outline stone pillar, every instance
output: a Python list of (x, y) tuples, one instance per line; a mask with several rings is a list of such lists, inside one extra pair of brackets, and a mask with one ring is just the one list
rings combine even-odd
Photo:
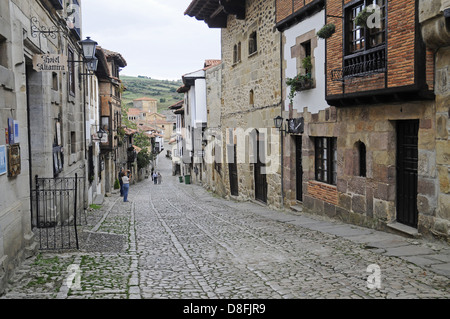
[(446, 17), (450, 12), (450, 0), (421, 0), (419, 3), (420, 13), (419, 20), (421, 24), (423, 38), (428, 48), (433, 49), (435, 53), (435, 83), (436, 105), (436, 168), (439, 186), (437, 191), (438, 197), (436, 211), (436, 217), (431, 222), (430, 229), (433, 234), (440, 238), (450, 239), (450, 127), (450, 17)]

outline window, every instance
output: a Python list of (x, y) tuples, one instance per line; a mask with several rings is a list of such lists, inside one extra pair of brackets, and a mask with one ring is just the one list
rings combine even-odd
[(102, 116), (101, 119), (101, 127), (104, 131), (109, 133), (110, 129), (110, 125), (109, 120), (110, 120), (108, 116)]
[(360, 142), (358, 144), (359, 162), (359, 176), (364, 177), (366, 177), (366, 147), (364, 143)]
[(312, 72), (312, 65), (311, 46), (311, 40), (309, 40), (302, 43), (301, 44), (303, 56), (302, 62), (302, 66), (304, 70), (305, 74), (311, 74)]
[(0, 35), (0, 66), (2, 66), (6, 68), (8, 68), (7, 53), (7, 47), (6, 38)]
[(249, 55), (251, 55), (257, 52), (257, 35), (256, 31), (252, 33), (251, 32), (249, 39)]
[[(346, 25), (346, 51), (347, 55), (352, 54), (373, 48), (385, 44), (386, 36), (386, 0), (361, 0), (354, 5), (346, 9), (345, 13)], [(380, 21), (379, 27), (363, 27), (356, 25), (355, 20), (359, 13), (361, 12), (370, 5), (376, 6), (380, 11)]]
[[(360, 0), (353, 4), (346, 7), (344, 12), (345, 18), (344, 48), (345, 52), (344, 63), (344, 67), (342, 71), (336, 70), (339, 79), (347, 77), (359, 76), (363, 76), (386, 71), (386, 0)], [(375, 22), (375, 26), (371, 26), (363, 27), (356, 24), (355, 19), (366, 7), (374, 5), (376, 9), (375, 13), (380, 12), (378, 18), (374, 19), (370, 10), (369, 15), (368, 23)]]
[(254, 91), (252, 90), (250, 90), (250, 94), (249, 99), (250, 105), (252, 105), (253, 107), (254, 103)]
[(237, 43), (239, 44), (234, 45), (233, 52), (233, 64), (235, 64), (241, 62), (241, 42)]
[(68, 71), (69, 89), (69, 93), (73, 96), (75, 96), (75, 64), (74, 53), (72, 49), (70, 48), (69, 47), (68, 54), (68, 58), (69, 62), (68, 63)]
[(53, 72), (52, 75), (52, 89), (56, 91), (58, 91), (58, 76), (56, 72)]
[(71, 135), (71, 144), (70, 142), (71, 148), (71, 154), (73, 154), (77, 152), (76, 145), (76, 132), (73, 132), (72, 130)]
[(315, 137), (315, 179), (318, 181), (334, 185), (338, 184), (337, 183), (337, 138), (331, 137)]

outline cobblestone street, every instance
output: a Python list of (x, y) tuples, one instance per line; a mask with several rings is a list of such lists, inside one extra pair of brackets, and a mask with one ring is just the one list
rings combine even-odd
[[(240, 203), (219, 198), (197, 186), (180, 183), (177, 177), (170, 176), (170, 161), (161, 157), (159, 163), (164, 182), (157, 186), (149, 179), (130, 187), (129, 203), (124, 203), (117, 193), (106, 198), (101, 208), (89, 212), (80, 236), (81, 250), (61, 253), (42, 252), (27, 261), (18, 269), (2, 299), (61, 299), (84, 298), (107, 299), (115, 298), (126, 299), (228, 299), (357, 298), (450, 298), (450, 250), (448, 246), (347, 225), (306, 215), (278, 212), (252, 202)], [(379, 265), (381, 287), (370, 287), (372, 272), (367, 272), (369, 265)]]

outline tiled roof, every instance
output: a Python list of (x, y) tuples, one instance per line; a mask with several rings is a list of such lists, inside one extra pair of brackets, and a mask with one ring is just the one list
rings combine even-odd
[(157, 101), (156, 99), (147, 97), (143, 97), (141, 98), (135, 99), (132, 101)]
[(143, 111), (137, 108), (129, 108), (127, 112), (128, 115), (140, 115), (142, 112)]
[(204, 66), (203, 70), (206, 70), (213, 67), (218, 65), (222, 63), (222, 61), (221, 60), (217, 60), (211, 59), (209, 60), (205, 60)]
[(181, 100), (179, 101), (174, 104), (170, 106), (169, 105), (169, 109), (178, 109), (182, 107), (184, 103), (184, 100)]

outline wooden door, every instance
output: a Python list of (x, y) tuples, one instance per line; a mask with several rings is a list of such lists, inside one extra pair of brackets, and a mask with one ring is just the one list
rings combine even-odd
[(412, 227), (417, 227), (418, 220), (417, 197), (418, 171), (418, 138), (419, 120), (405, 120), (397, 122), (397, 207), (397, 221)]

